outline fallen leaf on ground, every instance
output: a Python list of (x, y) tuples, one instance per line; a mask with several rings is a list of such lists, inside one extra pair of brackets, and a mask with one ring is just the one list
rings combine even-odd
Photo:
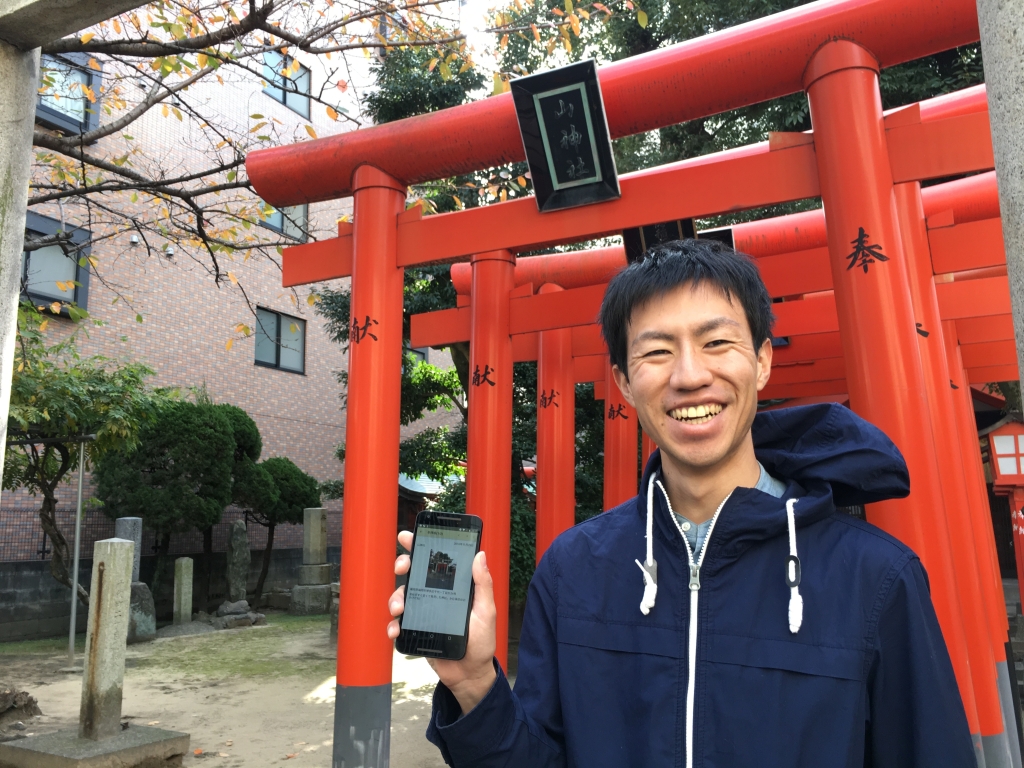
[(233, 741), (230, 740), (225, 742), (225, 745), (231, 747), (229, 746), (233, 746)]
[(297, 753), (290, 753), (292, 754), (287, 754), (284, 759), (291, 759), (297, 757)]
[(218, 757), (230, 757), (230, 755), (228, 753), (220, 752), (218, 753)]
[(203, 750), (201, 749), (195, 749), (193, 754), (197, 756), (198, 756), (203, 754)]
[(156, 720), (146, 723), (148, 724), (146, 725), (152, 726), (156, 725), (160, 723), (160, 721)]

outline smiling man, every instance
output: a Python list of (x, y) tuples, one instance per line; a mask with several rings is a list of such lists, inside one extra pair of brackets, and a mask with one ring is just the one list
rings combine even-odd
[[(462, 661), (431, 661), (440, 678), (427, 735), (455, 768), (625, 767), (736, 768), (970, 768), (979, 763), (919, 559), (899, 541), (835, 508), (908, 495), (907, 465), (883, 433), (838, 404), (757, 412), (758, 393), (769, 380), (772, 359), (770, 298), (752, 261), (713, 241), (685, 240), (658, 246), (610, 282), (600, 317), (618, 385), (659, 449), (648, 460), (639, 496), (560, 535), (544, 556), (531, 583), (519, 648), (519, 671), (514, 693), (494, 657), (495, 609), (483, 552), (474, 561), (475, 596), (467, 655)], [(393, 617), (404, 608), (401, 589), (389, 601)], [(407, 572), (408, 557), (396, 562), (396, 573)]]

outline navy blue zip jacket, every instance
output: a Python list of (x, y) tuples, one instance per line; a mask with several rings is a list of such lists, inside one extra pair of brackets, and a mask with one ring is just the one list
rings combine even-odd
[[(924, 569), (915, 554), (893, 537), (835, 508), (908, 495), (910, 482), (903, 457), (884, 434), (840, 405), (820, 405), (758, 414), (752, 431), (757, 457), (770, 474), (788, 484), (781, 500), (754, 489), (737, 488), (721, 508), (705, 542), (698, 573), (694, 574), (685, 542), (654, 479), (661, 473), (658, 452), (649, 460), (638, 497), (561, 534), (545, 554), (529, 587), (514, 693), (501, 671), (490, 693), (464, 717), (451, 692), (439, 683), (427, 735), (451, 766), (485, 768), (664, 768), (973, 768), (977, 763), (957, 684), (930, 598)], [(640, 609), (646, 581), (635, 560), (645, 561), (649, 488), (657, 575), (656, 599), (646, 615)], [(801, 575), (795, 590), (793, 575), (787, 507), (791, 508)]]

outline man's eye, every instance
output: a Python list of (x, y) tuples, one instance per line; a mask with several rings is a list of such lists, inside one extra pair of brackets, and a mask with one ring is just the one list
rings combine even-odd
[(669, 354), (669, 351), (665, 349), (656, 349), (648, 352), (644, 354), (644, 357), (648, 357), (658, 355), (662, 355)]
[(711, 347), (715, 347), (731, 343), (727, 340), (723, 339), (719, 339), (710, 342), (704, 346)]

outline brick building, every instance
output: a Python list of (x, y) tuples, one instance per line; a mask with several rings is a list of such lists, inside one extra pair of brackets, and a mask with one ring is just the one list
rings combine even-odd
[[(308, 301), (311, 291), (281, 288), (278, 245), (335, 236), (337, 218), (351, 214), (351, 200), (266, 212), (262, 220), (242, 233), (254, 247), (209, 255), (199, 243), (158, 229), (161, 216), (181, 215), (165, 208), (154, 215), (152, 198), (124, 193), (104, 194), (100, 205), (53, 201), (30, 205), (28, 235), (34, 237), (51, 235), (64, 224), (91, 262), (80, 266), (55, 245), (28, 252), (23, 261), (23, 285), (36, 303), (74, 300), (104, 325), (89, 329), (78, 345), (82, 354), (141, 360), (155, 370), (151, 384), (182, 388), (205, 387), (214, 401), (241, 406), (259, 426), (263, 439), (263, 457), (286, 456), (319, 481), (342, 478), (343, 468), (333, 453), (344, 439), (345, 417), (335, 373), (348, 365), (344, 349), (330, 340)], [(323, 105), (312, 103), (307, 94), (317, 92), (326, 75), (317, 59), (295, 62), (276, 53), (266, 55), (263, 76), (225, 75), (222, 83), (205, 80), (146, 112), (127, 129), (99, 139), (86, 149), (94, 156), (111, 157), (127, 149), (151, 173), (171, 178), (206, 167), (215, 133), (190, 115), (242, 137), (253, 130), (273, 133), (282, 144), (335, 133), (355, 127), (352, 122), (331, 120)], [(44, 60), (44, 88), (38, 103), (37, 128), (77, 135), (116, 120), (144, 96), (149, 84), (117, 62), (69, 58)], [(46, 550), (36, 515), (38, 501), (21, 490), (3, 493), (0, 509), (0, 562), (41, 558)], [(90, 553), (92, 540), (112, 535), (112, 524), (95, 509), (85, 517), (82, 553)], [(73, 477), (60, 492), (59, 525), (71, 537), (75, 496)], [(172, 538), (172, 554), (202, 549), (196, 532)], [(279, 527), (274, 549), (301, 546), (301, 531)], [(341, 500), (327, 502), (331, 541), (339, 542)], [(215, 530), (215, 551), (226, 545), (226, 526), (238, 513), (230, 509)], [(337, 110), (359, 114), (354, 88), (337, 98)], [(72, 323), (64, 316), (50, 322), (48, 334), (68, 334)], [(264, 530), (250, 526), (252, 548), (263, 549)], [(52, 172), (38, 164), (35, 182), (45, 184)], [(426, 352), (431, 363), (451, 364), (446, 354)], [(229, 196), (236, 202), (251, 193), (233, 191)], [(215, 282), (213, 258), (217, 259), (222, 278)], [(92, 495), (87, 474), (85, 499)], [(434, 414), (431, 423), (451, 417)], [(133, 228), (139, 218), (150, 223)]]

